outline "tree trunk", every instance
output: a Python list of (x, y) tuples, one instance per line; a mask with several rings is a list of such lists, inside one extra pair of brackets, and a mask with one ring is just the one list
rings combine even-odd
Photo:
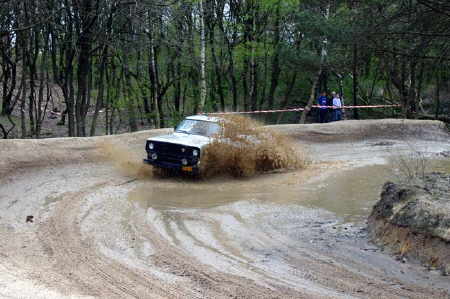
[(176, 78), (174, 94), (174, 102), (176, 113), (178, 113), (178, 115), (181, 115), (183, 110), (182, 96), (181, 83), (181, 79), (180, 81), (181, 75), (181, 63), (178, 58), (176, 61), (174, 73), (175, 71), (174, 77)]
[(257, 109), (258, 85), (258, 77), (257, 70), (256, 53), (257, 41), (258, 41), (256, 37), (257, 33), (256, 28), (256, 7), (255, 2), (252, 2), (252, 15), (250, 37), (251, 48), (250, 63), (250, 92), (249, 96), (252, 111)]
[(126, 100), (126, 104), (128, 120), (129, 128), (131, 132), (137, 131), (136, 111), (136, 107), (133, 95), (131, 89), (131, 77), (129, 67), (130, 67), (129, 63), (128, 54), (124, 54), (123, 60), (122, 73), (124, 77), (124, 85), (122, 91), (122, 95)]
[(199, 3), (200, 11), (199, 15), (200, 21), (200, 30), (201, 34), (200, 39), (201, 43), (200, 56), (200, 100), (198, 110), (200, 112), (204, 112), (206, 100), (207, 91), (206, 80), (206, 37), (204, 19), (204, 15), (203, 0), (200, 0)]
[[(290, 97), (294, 88), (297, 76), (297, 72), (295, 70), (294, 73), (288, 83), (286, 91), (282, 102), (280, 108), (282, 109), (286, 109), (289, 103)], [(277, 124), (280, 123), (284, 113), (279, 113), (277, 120)]]
[[(77, 78), (77, 94), (75, 107), (77, 126), (77, 136), (86, 136), (86, 117), (89, 106), (89, 81), (91, 70), (90, 63), (91, 65), (91, 53), (93, 38), (93, 34), (92, 29), (98, 16), (95, 9), (93, 0), (82, 0), (80, 1), (74, 1), (74, 7), (78, 14), (74, 14), (79, 17), (78, 21), (81, 25), (78, 38), (77, 46), (79, 53), (78, 57)], [(97, 3), (97, 10), (98, 8), (98, 1)]]
[(8, 134), (4, 126), (0, 123), (0, 128), (2, 132), (3, 136), (3, 137), (1, 138), (6, 139), (8, 138)]
[(152, 100), (153, 110), (155, 114), (155, 128), (161, 128), (160, 110), (159, 99), (158, 95), (159, 93), (159, 78), (157, 77), (156, 60), (156, 53), (154, 43), (153, 21), (149, 14), (149, 30), (148, 34), (149, 42), (149, 64), (148, 69), (150, 80), (150, 87)]
[[(316, 90), (322, 76), (326, 67), (327, 58), (328, 54), (328, 41), (327, 36), (323, 38), (320, 54), (320, 64), (319, 69), (316, 74), (312, 81), (311, 91), (310, 92), (310, 96), (306, 106), (300, 118), (300, 124), (304, 124), (306, 120), (306, 117), (315, 101), (316, 97)], [(328, 20), (329, 16), (330, 8), (330, 3), (328, 3), (326, 8), (324, 17)]]
[(234, 57), (233, 50), (233, 46), (228, 36), (228, 34), (225, 30), (223, 23), (221, 19), (219, 19), (219, 27), (222, 33), (222, 36), (226, 44), (226, 47), (228, 55), (228, 65), (227, 74), (229, 78), (231, 81), (232, 103), (232, 110), (237, 112), (238, 108), (238, 92), (237, 90), (238, 86), (237, 80), (235, 74)]
[(409, 74), (409, 85), (410, 83), (409, 89), (407, 92), (406, 102), (407, 110), (407, 118), (415, 118), (417, 110), (417, 101), (418, 97), (417, 90), (416, 85), (417, 87), (417, 80), (416, 76), (417, 62), (415, 59), (411, 59), (410, 62), (409, 67), (410, 65)]
[(228, 42), (229, 61), (229, 65), (228, 72), (231, 80), (232, 98), (233, 107), (233, 111), (238, 111), (238, 103), (237, 80), (235, 75), (234, 62), (233, 51), (231, 47)]
[(274, 42), (273, 40), (274, 53), (272, 58), (271, 67), (272, 68), (271, 73), (271, 79), (269, 93), (267, 99), (269, 109), (273, 109), (274, 105), (274, 95), (276, 90), (278, 86), (278, 79), (281, 71), (279, 63), (280, 41), (280, 1), (278, 4), (276, 11), (276, 17), (274, 27)]
[(13, 97), (14, 92), (16, 87), (17, 65), (17, 57), (15, 61), (13, 58), (13, 53), (14, 43), (11, 36), (10, 38), (9, 34), (6, 38), (0, 39), (0, 49), (2, 61), (2, 88), (2, 104), (1, 115), (11, 115), (14, 108)]
[(210, 29), (210, 37), (211, 51), (211, 55), (214, 66), (215, 71), (214, 74), (216, 81), (216, 86), (218, 94), (219, 94), (220, 108), (221, 112), (226, 110), (225, 103), (225, 98), (223, 90), (222, 81), (222, 73), (217, 59), (215, 47), (214, 32), (214, 27)]
[(88, 108), (87, 100), (88, 94), (88, 78), (90, 71), (90, 51), (91, 47), (89, 38), (85, 36), (80, 36), (80, 53), (78, 58), (77, 79), (77, 94), (75, 106), (76, 117), (77, 131), (77, 136), (86, 136), (86, 127), (85, 120)]
[(28, 110), (29, 120), (30, 134), (31, 136), (35, 136), (35, 113), (34, 113), (36, 109), (35, 96), (35, 78), (36, 74), (35, 69), (35, 64), (30, 61), (31, 59), (28, 60), (29, 66), (29, 85)]
[(21, 85), (23, 86), (21, 98), (20, 104), (21, 102), (20, 108), (21, 128), (21, 138), (26, 138), (27, 134), (26, 123), (25, 111), (26, 97), (27, 94), (25, 84), (26, 84), (25, 80), (25, 76), (26, 76), (25, 70), (23, 70), (22, 75), (22, 81)]
[[(358, 56), (358, 52), (357, 48), (358, 46), (355, 42), (353, 45), (353, 62), (352, 66), (353, 92), (353, 105), (357, 107), (358, 101), (357, 103), (358, 85), (358, 73), (357, 66)], [(353, 118), (355, 119), (359, 119), (358, 109), (353, 108)]]
[(98, 93), (94, 114), (92, 120), (90, 132), (90, 136), (95, 136), (96, 129), (98, 116), (100, 110), (103, 106), (104, 99), (104, 88), (105, 90), (104, 81), (105, 73), (108, 51), (108, 50), (107, 46), (104, 46), (102, 57), (102, 61), (101, 62), (99, 71), (100, 75), (99, 80)]
[[(70, 66), (70, 70), (68, 74), (67, 83), (68, 96), (66, 99), (67, 111), (69, 136), (75, 136), (75, 92), (73, 82), (73, 68), (74, 67)], [(72, 62), (69, 63), (72, 64)]]
[(311, 107), (314, 103), (316, 98), (316, 89), (320, 78), (322, 73), (322, 68), (320, 68), (316, 75), (313, 79), (311, 88), (310, 92), (310, 96), (306, 106), (304, 110), (301, 115), (300, 122), (298, 123), (302, 124), (305, 124), (307, 114), (308, 114), (311, 109)]
[(435, 118), (438, 119), (440, 112), (440, 98), (441, 80), (441, 71), (439, 68), (437, 72), (436, 73), (435, 81), (436, 79), (435, 95), (435, 103), (436, 101), (435, 108)]
[(11, 53), (7, 53), (0, 41), (0, 47), (2, 51), (3, 62), (2, 65), (3, 84), (2, 95), (2, 108), (1, 115), (10, 115), (14, 109), (14, 105), (12, 100), (15, 88), (16, 88), (16, 63), (11, 60), (10, 57)]

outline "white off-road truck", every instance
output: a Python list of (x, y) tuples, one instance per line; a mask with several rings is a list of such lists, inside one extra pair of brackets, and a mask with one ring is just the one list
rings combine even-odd
[(158, 168), (179, 170), (196, 174), (199, 172), (199, 165), (203, 148), (214, 140), (214, 136), (220, 134), (222, 128), (220, 122), (223, 119), (216, 117), (212, 117), (204, 115), (197, 115), (187, 117), (176, 126), (172, 134), (149, 138), (146, 143), (147, 159), (144, 159), (144, 163), (150, 164)]

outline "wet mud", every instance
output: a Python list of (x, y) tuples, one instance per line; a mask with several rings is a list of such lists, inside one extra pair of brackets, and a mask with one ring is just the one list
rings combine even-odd
[[(449, 279), (425, 270), (422, 266), (406, 263), (382, 252), (368, 241), (364, 220), (370, 206), (381, 190), (380, 182), (399, 175), (388, 164), (393, 155), (412, 152), (411, 147), (394, 138), (355, 139), (351, 141), (316, 142), (293, 139), (296, 146), (303, 147), (307, 144), (312, 155), (310, 167), (269, 172), (239, 179), (219, 176), (197, 181), (178, 177), (158, 178), (140, 170), (145, 137), (133, 135), (132, 142), (112, 140), (111, 144), (100, 147), (103, 153), (84, 152), (85, 162), (58, 164), (32, 168), (3, 177), (0, 186), (0, 268), (0, 297), (25, 298), (352, 298), (448, 298), (450, 293)], [(450, 146), (448, 140), (424, 141), (420, 139), (411, 140), (417, 150), (424, 152), (427, 158), (435, 159)], [(80, 145), (97, 147), (100, 140), (92, 140)], [(9, 153), (16, 164), (26, 159)], [(61, 158), (49, 148), (46, 155)], [(437, 162), (437, 167), (446, 168), (444, 160)], [(25, 221), (30, 214), (35, 218), (33, 223)]]

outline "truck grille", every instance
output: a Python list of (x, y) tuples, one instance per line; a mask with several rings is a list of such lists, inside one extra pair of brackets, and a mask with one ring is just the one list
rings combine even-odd
[[(185, 146), (179, 145), (180, 144), (175, 144), (160, 142), (153, 142), (154, 146), (154, 151), (161, 154), (172, 155), (181, 157), (189, 155), (189, 154), (192, 155), (192, 149), (190, 149)], [(187, 149), (186, 150), (183, 154), (182, 149), (183, 148)]]
[[(154, 146), (153, 150), (149, 150), (147, 145), (147, 149), (150, 158), (151, 153), (156, 153), (158, 156), (158, 161), (162, 162), (166, 162), (177, 165), (182, 166), (181, 159), (186, 158), (188, 161), (188, 165), (195, 165), (198, 161), (198, 157), (193, 157), (192, 151), (197, 148), (189, 147), (182, 145), (155, 141), (151, 141), (152, 142)], [(186, 149), (182, 152), (182, 148)], [(148, 144), (150, 141), (147, 141)]]

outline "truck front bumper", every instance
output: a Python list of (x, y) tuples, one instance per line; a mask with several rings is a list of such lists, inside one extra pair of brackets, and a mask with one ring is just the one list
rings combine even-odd
[(143, 159), (143, 162), (150, 165), (161, 168), (176, 170), (183, 171), (187, 172), (198, 173), (198, 164), (196, 165), (188, 165), (184, 166), (177, 163), (173, 163), (166, 161), (147, 159)]

